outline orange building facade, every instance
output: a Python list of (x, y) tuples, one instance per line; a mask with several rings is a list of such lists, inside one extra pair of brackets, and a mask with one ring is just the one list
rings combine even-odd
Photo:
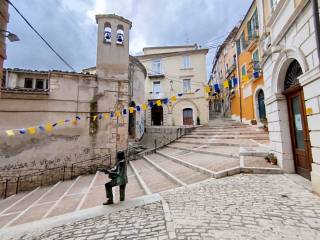
[(266, 125), (267, 120), (266, 117), (266, 113), (264, 101), (264, 80), (262, 70), (260, 64), (260, 55), (261, 51), (260, 47), (259, 28), (259, 19), (256, 2), (254, 1), (242, 22), (241, 23), (235, 39), (236, 43), (237, 61), (237, 73), (238, 84), (230, 98), (231, 117), (234, 119), (239, 120), (245, 123), (258, 124)]

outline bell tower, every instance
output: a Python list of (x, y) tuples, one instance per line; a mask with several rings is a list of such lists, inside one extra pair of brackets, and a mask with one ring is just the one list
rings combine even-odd
[[(110, 113), (110, 121), (100, 121), (98, 126), (107, 131), (97, 135), (96, 142), (102, 146), (98, 147), (109, 149), (111, 154), (115, 156), (116, 151), (127, 149), (128, 133), (128, 116), (123, 114), (123, 109), (128, 107), (129, 101), (128, 87), (129, 83), (129, 32), (132, 26), (131, 21), (114, 14), (105, 14), (101, 15), (96, 15), (96, 19), (98, 26), (97, 49), (97, 60), (96, 64), (97, 84), (96, 100), (98, 112), (103, 113)], [(121, 117), (120, 115), (114, 113), (121, 113)]]
[(96, 62), (97, 72), (98, 78), (106, 79), (119, 80), (128, 80), (129, 54), (129, 32), (132, 26), (131, 21), (119, 16), (112, 14), (104, 14), (102, 15), (96, 15), (96, 20), (98, 25), (97, 64)]

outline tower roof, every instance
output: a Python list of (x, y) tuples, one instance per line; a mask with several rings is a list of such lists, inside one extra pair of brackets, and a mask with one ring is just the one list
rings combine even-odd
[(120, 21), (124, 22), (128, 24), (130, 29), (131, 29), (132, 25), (132, 22), (129, 20), (123, 17), (119, 16), (115, 14), (97, 14), (96, 17), (96, 21), (98, 24), (98, 19), (103, 18), (116, 19)]

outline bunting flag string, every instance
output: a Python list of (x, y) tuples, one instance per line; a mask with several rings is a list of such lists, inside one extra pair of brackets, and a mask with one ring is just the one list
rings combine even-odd
[[(109, 111), (111, 112), (99, 113), (90, 117), (94, 121), (101, 120), (106, 119), (104, 120), (112, 119), (115, 117), (119, 117), (127, 115), (129, 113), (131, 114), (135, 112), (139, 112), (148, 110), (148, 108), (152, 108), (155, 106), (161, 107), (159, 106), (171, 104), (178, 101), (178, 98), (183, 97), (185, 93), (179, 93), (169, 98), (165, 98), (161, 100), (148, 101), (148, 103), (143, 103), (138, 105), (134, 107), (130, 107), (119, 110)], [(42, 124), (38, 126), (34, 126), (25, 128), (5, 130), (6, 135), (10, 137), (16, 136), (17, 134), (26, 135), (24, 134), (34, 135), (37, 133), (50, 133), (57, 127), (61, 127), (65, 126), (69, 123), (72, 125), (77, 126), (79, 121), (81, 120), (81, 116), (77, 116), (71, 119), (61, 119), (56, 122), (49, 122)], [(204, 91), (209, 94), (213, 91), (209, 85), (204, 85)], [(194, 93), (198, 92), (202, 89), (196, 89)], [(215, 88), (216, 91), (216, 85)]]

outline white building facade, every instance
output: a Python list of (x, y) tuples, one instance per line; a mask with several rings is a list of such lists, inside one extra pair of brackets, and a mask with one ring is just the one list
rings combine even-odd
[(314, 192), (320, 193), (320, 113), (319, 109), (320, 95), (320, 71), (315, 24), (314, 11), (312, 1), (308, 0), (276, 0), (270, 1), (258, 0), (258, 7), (260, 18), (260, 31), (262, 35), (262, 45), (264, 49), (263, 58), (263, 69), (265, 80), (266, 108), (270, 138), (270, 146), (272, 150), (278, 158), (278, 163), (286, 173), (297, 173), (306, 178), (311, 179)]

